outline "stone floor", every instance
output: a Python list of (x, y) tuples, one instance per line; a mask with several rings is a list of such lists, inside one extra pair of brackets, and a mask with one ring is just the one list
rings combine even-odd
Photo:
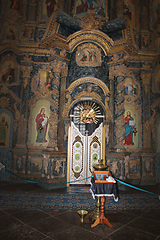
[[(0, 207), (0, 240), (31, 240), (29, 239), (38, 240), (76, 240), (116, 240), (160, 240), (160, 209), (141, 209), (129, 210), (105, 211), (105, 215), (113, 226), (112, 229), (106, 225), (104, 227), (100, 224), (93, 228), (91, 228), (92, 223), (89, 218), (89, 212), (85, 218), (85, 222), (81, 224), (77, 211), (67, 210), (38, 209), (16, 208), (4, 208)], [(43, 192), (48, 191), (34, 184), (17, 184), (6, 182), (0, 182), (0, 191), (18, 191)], [(150, 185), (149, 190), (154, 190), (159, 192), (159, 186), (155, 188)], [(50, 192), (59, 192), (64, 190), (50, 190)]]

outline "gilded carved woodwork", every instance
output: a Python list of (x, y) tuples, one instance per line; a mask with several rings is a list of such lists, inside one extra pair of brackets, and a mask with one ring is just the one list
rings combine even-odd
[(48, 134), (49, 136), (49, 140), (48, 147), (54, 148), (52, 147), (57, 147), (57, 127), (56, 127), (58, 123), (58, 114), (52, 111), (50, 111), (49, 124), (49, 130)]
[(77, 96), (73, 97), (76, 99), (74, 100), (79, 100), (79, 99), (87, 97), (90, 98), (94, 98), (98, 100), (100, 102), (102, 100), (100, 95), (93, 91), (94, 92), (90, 91), (92, 92), (87, 91), (83, 91), (81, 92), (75, 95)]
[(21, 66), (21, 68), (20, 68), (23, 74), (23, 85), (25, 89), (27, 85), (28, 85), (30, 77), (30, 74), (32, 70), (32, 66)]
[[(108, 121), (111, 117), (111, 113), (108, 104), (110, 92), (107, 86), (101, 80), (91, 77), (86, 77), (74, 81), (69, 87), (69, 88), (65, 90), (66, 94), (66, 97), (68, 100), (64, 107), (63, 112), (62, 114), (64, 118), (68, 118), (68, 115), (70, 110), (75, 103), (79, 100), (81, 100), (85, 98), (87, 100), (93, 99), (99, 103), (103, 107), (105, 111), (106, 118)], [(71, 103), (71, 95), (73, 91), (76, 87), (84, 83), (89, 83), (94, 84), (100, 87), (102, 90), (104, 94), (105, 98), (105, 105), (102, 101), (101, 98), (98, 94), (93, 91), (93, 93), (89, 88), (87, 92), (85, 91), (83, 91), (77, 94), (74, 98), (75, 100), (74, 99)]]
[(156, 108), (160, 106), (160, 98), (158, 99), (150, 106), (151, 112), (152, 113), (150, 118), (150, 122), (152, 134), (152, 136), (155, 142), (156, 140), (156, 128), (155, 124), (156, 120), (158, 117), (156, 114)]
[(112, 48), (114, 44), (114, 43), (112, 39), (102, 32), (98, 30), (91, 30), (93, 31), (87, 30), (81, 30), (77, 32), (76, 32), (68, 37), (67, 40), (68, 45), (71, 52), (79, 45), (83, 43), (92, 43), (96, 44), (101, 48), (102, 48), (106, 56), (109, 52), (111, 47)]
[(80, 18), (79, 23), (80, 27), (83, 27), (81, 28), (89, 30), (93, 29), (98, 30), (100, 27), (101, 29), (102, 24), (101, 19), (100, 17), (96, 17), (95, 13), (96, 14), (97, 13), (93, 10), (88, 10), (86, 15)]
[(7, 94), (11, 96), (14, 100), (15, 101), (14, 106), (15, 111), (14, 114), (16, 114), (18, 117), (17, 113), (18, 115), (18, 111), (16, 105), (17, 107), (17, 103), (18, 105), (21, 101), (14, 92), (10, 90), (7, 86), (3, 86), (0, 90), (0, 94), (2, 94), (7, 95)]
[(49, 36), (53, 36), (54, 38), (54, 34), (58, 32), (60, 24), (56, 22), (55, 23), (56, 13), (57, 15), (56, 11), (53, 16), (52, 14), (52, 17), (49, 18), (47, 27), (46, 28), (45, 32), (41, 40), (41, 43), (45, 43), (45, 41), (49, 41), (51, 37)]
[(151, 73), (141, 73), (142, 82), (144, 87), (145, 93), (148, 94), (150, 90), (150, 86), (148, 85), (150, 85)]
[(133, 27), (132, 23), (129, 19), (129, 18), (126, 17), (127, 27), (126, 29), (122, 30), (123, 38), (124, 39), (125, 39), (129, 41), (133, 44), (133, 46), (137, 48), (135, 41), (134, 35), (133, 32)]
[(76, 80), (68, 87), (68, 91), (71, 93), (74, 89), (77, 86), (83, 83), (92, 83), (99, 86), (102, 90), (103, 91), (105, 96), (109, 96), (110, 94), (110, 92), (106, 84), (100, 80), (96, 78), (92, 77), (83, 77), (85, 78), (81, 78), (77, 80)]
[(61, 80), (63, 77), (67, 77), (68, 73), (68, 64), (66, 63), (62, 63), (61, 70)]
[(26, 146), (26, 131), (27, 121), (24, 117), (24, 115), (21, 115), (19, 120), (18, 123), (18, 131), (17, 142), (16, 147), (21, 148), (25, 148)]

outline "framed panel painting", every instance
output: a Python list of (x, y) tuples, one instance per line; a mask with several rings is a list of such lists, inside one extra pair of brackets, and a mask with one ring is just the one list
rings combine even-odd
[(32, 123), (31, 130), (31, 144), (35, 145), (34, 146), (42, 144), (47, 146), (49, 141), (48, 131), (49, 129), (49, 125), (50, 107), (50, 101), (46, 100), (38, 100), (36, 103), (36, 104), (32, 111), (32, 118), (31, 125)]
[(19, 78), (19, 67), (16, 60), (14, 56), (4, 56), (6, 57), (2, 58), (0, 65), (0, 85), (17, 85), (19, 81), (18, 82)]
[(87, 11), (90, 10), (94, 10), (96, 15), (96, 16), (104, 18), (106, 18), (107, 8), (107, 2), (109, 1), (105, 0), (82, 0), (84, 1), (80, 0), (75, 0), (74, 5), (74, 10), (73, 8), (74, 16), (77, 16), (78, 17), (86, 15)]

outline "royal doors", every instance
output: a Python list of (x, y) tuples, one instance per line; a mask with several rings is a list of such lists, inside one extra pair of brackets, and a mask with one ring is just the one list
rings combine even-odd
[(90, 135), (88, 130), (85, 130), (85, 134), (82, 134), (79, 129), (75, 126), (74, 122), (71, 122), (71, 124), (69, 132), (69, 136), (68, 151), (69, 151), (68, 158), (68, 162), (69, 180), (70, 184), (90, 184), (91, 179), (89, 178), (92, 174), (93, 168), (93, 164), (94, 164), (98, 163), (98, 159), (102, 159), (103, 157), (103, 126), (103, 122), (101, 122), (99, 126), (95, 129), (93, 133)]

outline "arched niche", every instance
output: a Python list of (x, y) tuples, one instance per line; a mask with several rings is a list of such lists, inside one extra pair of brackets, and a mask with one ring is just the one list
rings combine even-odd
[[(86, 78), (81, 78), (76, 80), (65, 90), (66, 92), (66, 103), (63, 110), (63, 116), (65, 119), (69, 117), (69, 113), (72, 107), (79, 101), (81, 101), (85, 99), (87, 101), (94, 101), (98, 103), (102, 107), (104, 111), (105, 119), (108, 121), (110, 121), (111, 117), (111, 112), (108, 104), (110, 92), (107, 86), (100, 80), (96, 78), (90, 77), (84, 77)], [(91, 89), (92, 85), (96, 86), (97, 87), (101, 90), (101, 94), (98, 94), (92, 87)], [(78, 92), (79, 93), (73, 95), (74, 89), (78, 87), (82, 89)], [(88, 86), (87, 90), (84, 90), (83, 86), (82, 88), (81, 85), (82, 84), (88, 84)]]
[(97, 44), (104, 52), (106, 56), (109, 52), (111, 47), (113, 47), (114, 43), (112, 39), (107, 35), (102, 32), (101, 31), (92, 29), (93, 30), (81, 30), (71, 35), (67, 38), (67, 42), (69, 46), (70, 51), (73, 52), (76, 47), (83, 43), (92, 43)]

